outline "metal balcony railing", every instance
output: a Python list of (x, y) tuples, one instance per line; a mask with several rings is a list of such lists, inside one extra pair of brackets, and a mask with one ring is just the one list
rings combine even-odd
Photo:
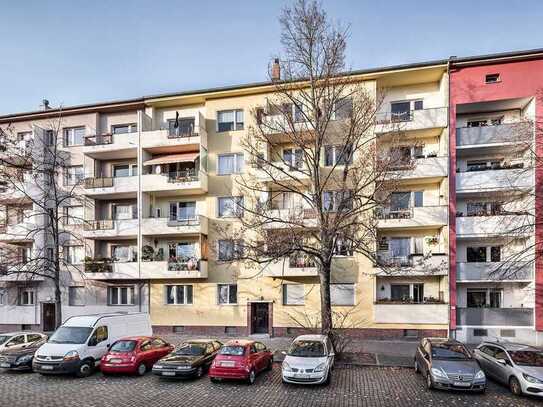
[(112, 187), (113, 185), (113, 177), (95, 177), (97, 178), (91, 177), (93, 178), (85, 178), (84, 181), (84, 187), (87, 189), (101, 188), (105, 188)]
[(194, 168), (195, 169), (190, 169), (165, 173), (168, 177), (168, 182), (172, 183), (181, 182), (194, 182), (199, 180), (199, 174), (198, 170)]

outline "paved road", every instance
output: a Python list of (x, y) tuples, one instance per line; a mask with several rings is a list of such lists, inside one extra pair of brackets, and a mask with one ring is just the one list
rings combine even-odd
[(425, 390), (422, 378), (410, 369), (393, 368), (355, 367), (336, 368), (331, 385), (327, 387), (306, 387), (281, 384), (280, 365), (275, 365), (272, 371), (260, 375), (253, 387), (240, 383), (228, 383), (212, 384), (206, 376), (198, 380), (166, 381), (149, 374), (144, 377), (105, 377), (98, 373), (86, 379), (77, 379), (70, 377), (43, 377), (37, 374), (1, 372), (0, 377), (0, 405), (13, 407), (24, 406), (44, 407), (53, 406), (95, 407), (184, 406), (194, 407), (203, 406), (259, 406), (272, 407), (294, 406), (298, 407), (321, 406), (381, 406), (385, 407), (428, 406), (490, 406), (494, 407), (509, 406), (532, 406), (541, 405), (539, 400), (513, 397), (504, 387), (491, 383), (485, 395), (464, 394)]

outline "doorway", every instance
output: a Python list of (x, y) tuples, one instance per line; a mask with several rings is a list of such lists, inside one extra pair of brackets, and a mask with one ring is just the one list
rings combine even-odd
[(251, 303), (251, 314), (252, 318), (251, 325), (251, 334), (269, 334), (269, 303)]
[(54, 303), (42, 303), (42, 330), (45, 332), (51, 332), (55, 330), (56, 326), (56, 308)]

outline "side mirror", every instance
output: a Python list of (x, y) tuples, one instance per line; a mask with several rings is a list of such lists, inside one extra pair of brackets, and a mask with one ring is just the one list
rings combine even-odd
[(504, 359), (497, 359), (497, 362), (502, 365), (504, 366), (507, 365), (507, 361)]

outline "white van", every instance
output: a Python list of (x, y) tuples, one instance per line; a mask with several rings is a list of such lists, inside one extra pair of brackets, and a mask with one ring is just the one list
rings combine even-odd
[(152, 329), (149, 314), (143, 313), (120, 313), (101, 314), (82, 316), (75, 316), (68, 319), (54, 332), (47, 342), (38, 349), (33, 360), (33, 370), (41, 374), (51, 374), (74, 373), (79, 377), (89, 376), (100, 362), (101, 357), (107, 353), (110, 346), (120, 338), (130, 336), (152, 336)]

